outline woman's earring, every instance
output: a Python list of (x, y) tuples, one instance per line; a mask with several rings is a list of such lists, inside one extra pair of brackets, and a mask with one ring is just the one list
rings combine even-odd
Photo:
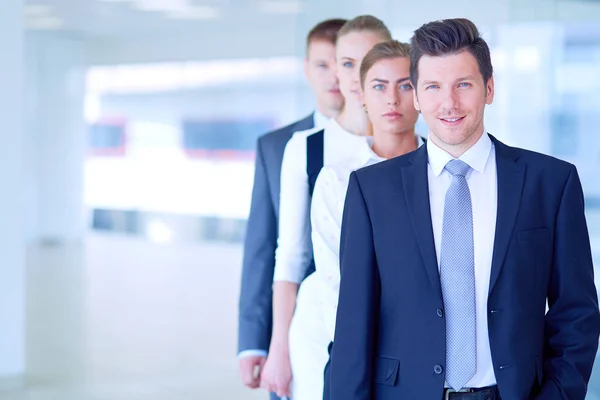
[(369, 114), (368, 113), (368, 112), (366, 104), (363, 104), (363, 106), (365, 113)]

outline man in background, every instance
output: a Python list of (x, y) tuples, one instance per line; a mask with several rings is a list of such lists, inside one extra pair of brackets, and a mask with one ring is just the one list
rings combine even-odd
[(239, 312), (238, 353), (240, 372), (243, 383), (250, 388), (259, 388), (260, 374), (265, 361), (271, 338), (272, 324), (272, 288), (278, 232), (279, 200), (281, 164), (285, 147), (294, 132), (320, 127), (337, 114), (343, 105), (343, 98), (339, 90), (335, 70), (335, 43), (338, 31), (346, 21), (342, 19), (331, 19), (318, 23), (307, 35), (307, 52), (304, 64), (306, 77), (316, 98), (316, 110), (309, 116), (277, 130), (266, 134), (259, 138), (257, 146), (254, 183), (251, 206), (245, 241)]

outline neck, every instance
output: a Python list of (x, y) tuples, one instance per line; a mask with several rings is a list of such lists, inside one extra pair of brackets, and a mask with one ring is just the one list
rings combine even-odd
[(325, 106), (321, 104), (317, 104), (317, 111), (324, 116), (329, 119), (333, 118), (337, 116), (339, 112), (339, 110), (334, 109), (326, 107)]
[(461, 143), (457, 144), (451, 144), (445, 143), (437, 137), (434, 133), (430, 131), (429, 138), (440, 148), (445, 151), (453, 157), (457, 159), (476, 144), (483, 135), (484, 131), (484, 127), (481, 127), (476, 134), (471, 135), (468, 139)]
[(401, 133), (379, 132), (375, 131), (373, 137), (374, 135), (372, 150), (379, 156), (386, 159), (390, 159), (408, 153), (417, 149), (418, 147), (418, 142), (414, 132), (414, 128)]
[(350, 108), (347, 104), (336, 118), (336, 120), (341, 127), (348, 132), (360, 136), (368, 136), (371, 134), (370, 129), (370, 122), (363, 108), (357, 108), (359, 109)]

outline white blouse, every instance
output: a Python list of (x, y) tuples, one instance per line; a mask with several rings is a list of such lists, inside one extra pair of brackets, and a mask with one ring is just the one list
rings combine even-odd
[[(306, 168), (306, 154), (307, 150), (306, 139), (310, 134), (318, 132), (319, 128), (295, 133), (286, 146), (283, 158), (281, 172), (280, 205), (278, 246), (275, 253), (275, 264), (274, 281), (285, 281), (295, 283), (300, 283), (304, 277), (313, 257), (311, 240), (310, 211), (311, 198), (309, 192), (309, 186)], [(367, 142), (367, 137), (355, 135), (344, 130), (335, 119), (331, 119), (324, 128), (324, 165), (337, 164), (363, 148)]]
[[(322, 309), (322, 316), (332, 342), (334, 337), (336, 315), (339, 295), (340, 275), (339, 254), (342, 219), (346, 194), (350, 175), (352, 171), (386, 160), (374, 153), (370, 145), (364, 145), (360, 153), (339, 163), (327, 166), (321, 171), (314, 189), (311, 213), (312, 237), (316, 270), (315, 277), (310, 282), (310, 294), (319, 298)], [(422, 138), (417, 137), (418, 147), (424, 143)], [(308, 282), (302, 285), (309, 285)]]

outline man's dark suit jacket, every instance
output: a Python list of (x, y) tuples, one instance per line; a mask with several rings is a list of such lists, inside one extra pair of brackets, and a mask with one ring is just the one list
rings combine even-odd
[(244, 245), (243, 267), (239, 305), (238, 351), (251, 350), (261, 350), (268, 351), (271, 339), (272, 323), (272, 290), (275, 261), (275, 251), (277, 246), (281, 165), (286, 144), (295, 132), (314, 128), (314, 118), (312, 114), (307, 117), (292, 124), (260, 137), (257, 145), (254, 182), (251, 205)]
[[(502, 400), (553, 399), (584, 400), (598, 344), (600, 321), (589, 238), (584, 212), (584, 198), (575, 166), (551, 157), (507, 146), (492, 137), (495, 146), (497, 165), (498, 204), (488, 304), (488, 328), (494, 371)], [(415, 152), (356, 171), (351, 175), (344, 212), (341, 242), (341, 285), (331, 369), (331, 400), (357, 400), (442, 399), (445, 379), (445, 331), (444, 308), (437, 264), (429, 203), (427, 147), (423, 146)], [(550, 309), (546, 315), (546, 300)]]

